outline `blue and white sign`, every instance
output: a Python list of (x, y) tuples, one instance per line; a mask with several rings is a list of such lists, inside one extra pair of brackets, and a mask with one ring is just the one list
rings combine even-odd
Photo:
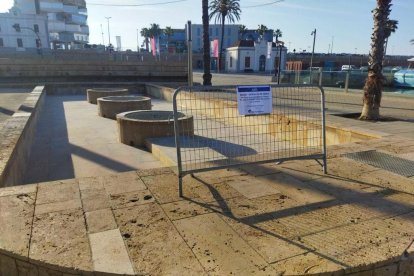
[(253, 115), (268, 114), (272, 113), (272, 91), (270, 86), (238, 86), (237, 90), (238, 110), (240, 115)]

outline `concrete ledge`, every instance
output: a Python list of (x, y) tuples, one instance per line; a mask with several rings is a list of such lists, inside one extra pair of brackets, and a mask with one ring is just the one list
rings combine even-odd
[(37, 122), (45, 97), (45, 86), (37, 86), (29, 95), (16, 113), (5, 122), (0, 132), (0, 141), (1, 145), (0, 156), (0, 187), (14, 186), (23, 183), (22, 174), (26, 169), (28, 159), (29, 159), (31, 147)]

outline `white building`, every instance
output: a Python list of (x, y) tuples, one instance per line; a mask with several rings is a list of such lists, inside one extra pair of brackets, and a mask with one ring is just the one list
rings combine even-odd
[[(240, 25), (230, 24), (225, 24), (224, 29), (224, 33), (223, 50), (229, 47), (237, 42), (239, 38), (239, 31)], [(203, 24), (192, 24), (192, 42), (193, 52), (201, 52), (203, 48)], [(220, 48), (221, 36), (221, 24), (209, 24), (209, 36), (211, 41), (218, 39)]]
[[(281, 70), (285, 69), (287, 50), (287, 48), (283, 47), (281, 48), (271, 41), (272, 46), (270, 52), (269, 50), (267, 41), (263, 39), (259, 39), (259, 41), (247, 40), (240, 40), (234, 45), (226, 49), (226, 62), (225, 67), (227, 72), (273, 72), (278, 69), (280, 59)], [(281, 52), (281, 59), (280, 56), (280, 50)]]
[(83, 48), (84, 44), (87, 44), (89, 40), (89, 28), (87, 24), (87, 12), (85, 0), (15, 0), (14, 7), (20, 10), (24, 14), (35, 14), (47, 16), (48, 23), (49, 39), (51, 44), (51, 48), (55, 49), (59, 48), (64, 49), (70, 49)]
[(48, 32), (47, 27), (47, 19), (45, 15), (27, 14), (22, 14), (18, 9), (12, 8), (9, 13), (0, 13), (0, 51), (25, 51), (30, 49), (32, 50), (42, 48), (44, 49), (49, 48)]

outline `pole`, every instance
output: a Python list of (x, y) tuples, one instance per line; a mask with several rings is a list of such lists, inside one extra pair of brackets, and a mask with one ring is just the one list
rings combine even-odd
[(283, 44), (281, 43), (279, 43), (279, 59), (278, 70), (278, 74), (277, 83), (280, 84), (281, 69), (281, 65), (282, 61), (281, 62), (282, 56), (282, 50)]
[(331, 55), (333, 52), (334, 40), (334, 36), (332, 36), (331, 47)]
[(102, 41), (103, 44), (101, 45), (105, 45), (104, 36), (103, 27), (101, 23), (100, 25), (101, 29)]
[(311, 58), (310, 65), (310, 70), (312, 70), (313, 64), (313, 60), (315, 47), (316, 35), (316, 29), (314, 29), (314, 31), (310, 34), (314, 36), (313, 41), (313, 45)]
[(140, 50), (139, 45), (139, 30), (137, 27), (137, 52), (141, 51)]
[(110, 45), (111, 44), (110, 35), (110, 30), (109, 19), (111, 19), (111, 17), (105, 17), (107, 20), (108, 34), (108, 42), (109, 40), (108, 44)]
[(188, 21), (187, 24), (187, 34), (188, 52), (188, 84), (191, 88), (193, 85), (193, 78), (192, 59), (192, 28), (191, 21)]

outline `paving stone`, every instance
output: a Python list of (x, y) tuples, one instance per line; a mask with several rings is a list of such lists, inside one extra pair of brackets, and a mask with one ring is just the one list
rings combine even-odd
[(212, 213), (175, 221), (174, 223), (186, 241), (191, 247), (194, 253), (209, 275), (236, 275), (240, 274), (263, 275), (274, 275), (275, 271), (264, 261), (262, 257), (252, 250), (248, 244), (216, 214)]
[(98, 176), (94, 177), (80, 178), (78, 179), (79, 185), (79, 187), (81, 191), (88, 190), (100, 190), (104, 189), (104, 178), (99, 176)]
[(194, 174), (197, 178), (210, 184), (220, 183), (232, 178), (236, 176), (244, 175), (248, 174), (242, 170), (238, 169), (230, 168), (228, 169), (223, 169), (217, 170), (198, 173)]
[(37, 195), (36, 204), (42, 204), (67, 201), (73, 200), (80, 199), (79, 186), (77, 180), (66, 180), (64, 181), (59, 181), (43, 183), (38, 185), (38, 191)]
[(269, 263), (275, 262), (308, 252), (310, 250), (300, 244), (290, 240), (276, 233), (269, 231), (262, 227), (260, 223), (255, 223), (254, 218), (251, 218), (243, 220), (239, 220), (223, 215), (219, 216), (226, 222), (255, 250)]
[(34, 276), (38, 276), (38, 267), (35, 265), (28, 262), (23, 261), (19, 260), (16, 260), (16, 262), (18, 273), (19, 276), (21, 275)]
[(274, 194), (280, 194), (280, 191), (278, 190), (272, 185), (267, 181), (263, 181), (260, 179), (253, 176), (247, 175), (249, 176), (241, 176), (235, 177), (225, 182), (246, 197), (250, 199), (255, 198), (261, 197)]
[(390, 276), (397, 275), (398, 270), (398, 266), (395, 264), (387, 266), (386, 267), (378, 268), (373, 271), (373, 276)]
[(164, 168), (157, 168), (141, 170), (137, 171), (138, 176), (142, 177), (147, 176), (151, 176), (163, 174), (169, 174), (173, 173), (173, 170), (171, 168), (167, 167), (162, 167)]
[(108, 194), (107, 195), (106, 190), (102, 189), (89, 189), (85, 190), (81, 190), (81, 197), (83, 209), (85, 212), (89, 212), (97, 210), (109, 208), (110, 206), (110, 202)]
[[(179, 196), (178, 185), (178, 179), (175, 174), (169, 173), (171, 174), (166, 174), (142, 177), (142, 181), (147, 185), (149, 189), (156, 199), (158, 203), (162, 204), (177, 201), (184, 199)], [(185, 176), (183, 180), (183, 196), (187, 198), (194, 198), (198, 197), (193, 190), (195, 188), (199, 186), (197, 182), (189, 176)]]
[(327, 258), (325, 256), (314, 253), (309, 252), (302, 255), (295, 256), (290, 258), (273, 263), (272, 265), (279, 275), (330, 275), (335, 276), (344, 275), (344, 271), (345, 267), (339, 263), (336, 263), (335, 260)]
[(92, 254), (94, 270), (101, 272), (115, 273), (127, 275), (133, 275), (134, 271), (127, 252), (124, 242), (118, 229), (117, 229), (107, 231), (93, 234), (89, 235)]
[(112, 209), (116, 209), (130, 207), (143, 204), (147, 204), (155, 201), (155, 199), (151, 192), (148, 190), (144, 190), (140, 191), (121, 194), (113, 195), (110, 196), (110, 204), (112, 208)]
[(28, 257), (29, 243), (34, 210), (35, 194), (31, 193), (32, 194), (22, 194), (0, 197), (0, 248), (9, 252), (15, 254), (24, 258)]
[(382, 170), (378, 171), (369, 172), (361, 176), (358, 180), (374, 184), (381, 187), (411, 194), (414, 194), (414, 178), (408, 178), (386, 171)]
[(0, 255), (0, 275), (4, 276), (11, 275), (18, 275), (17, 267), (16, 264), (15, 259), (5, 255), (1, 254)]
[(39, 261), (47, 263), (52, 269), (56, 266), (65, 267), (69, 269), (76, 269), (88, 271), (92, 270), (92, 261), (90, 253), (89, 244), (83, 213), (81, 210), (65, 211), (35, 215), (29, 256), (32, 261)]
[(280, 174), (267, 175), (259, 177), (260, 180), (268, 182), (271, 186), (280, 191), (280, 193), (289, 197), (300, 203), (305, 203), (307, 204), (332, 200), (334, 198), (326, 193), (314, 188), (314, 187), (291, 176), (285, 173), (278, 173)]
[(5, 196), (10, 196), (14, 195), (27, 194), (36, 193), (37, 188), (37, 184), (30, 184), (32, 185), (12, 186), (14, 187), (1, 188), (0, 191), (0, 197)]
[(143, 190), (148, 189), (135, 171), (131, 172), (122, 173), (114, 175), (106, 176), (104, 178), (104, 183), (105, 189), (109, 195), (113, 195)]
[(88, 232), (91, 233), (103, 232), (109, 230), (115, 229), (117, 228), (117, 224), (116, 223), (112, 212), (111, 209), (100, 209), (102, 210), (98, 210), (85, 213), (86, 220)]
[(172, 221), (185, 218), (213, 212), (213, 210), (205, 207), (206, 205), (201, 199), (195, 198), (197, 199), (192, 199), (163, 204), (161, 206), (164, 210), (166, 214)]
[(82, 207), (81, 202), (79, 198), (70, 200), (66, 201), (60, 202), (55, 202), (43, 204), (36, 205), (35, 214), (36, 215), (53, 212), (57, 212), (66, 210), (77, 209), (81, 209)]
[(248, 165), (241, 167), (242, 169), (243, 170), (254, 176), (259, 176), (277, 173), (281, 173), (280, 172), (277, 168), (278, 165), (273, 162), (272, 163), (260, 164), (254, 164)]
[(328, 256), (349, 267), (362, 267), (371, 270), (380, 265), (382, 266), (393, 263), (399, 260), (405, 249), (412, 240), (414, 233), (414, 225), (412, 220), (410, 224), (399, 225), (390, 219), (385, 220), (379, 219), (373, 219), (361, 223), (351, 224), (315, 233), (301, 238), (303, 243), (315, 247), (320, 254)]
[(204, 271), (190, 249), (172, 224), (165, 215), (162, 209), (155, 203), (151, 203), (132, 207), (120, 209), (114, 211), (116, 221), (120, 228), (121, 233), (127, 245), (128, 251), (136, 273), (139, 274), (162, 275), (205, 275)]

